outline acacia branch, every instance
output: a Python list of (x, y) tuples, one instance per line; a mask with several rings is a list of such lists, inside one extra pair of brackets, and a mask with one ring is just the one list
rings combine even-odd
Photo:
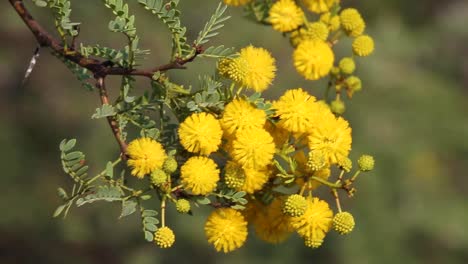
[(34, 35), (39, 44), (43, 47), (48, 47), (65, 58), (92, 72), (96, 78), (100, 77), (104, 77), (108, 75), (126, 75), (143, 76), (151, 78), (156, 71), (166, 71), (172, 69), (183, 69), (185, 68), (184, 64), (193, 61), (197, 55), (201, 54), (203, 51), (200, 46), (196, 46), (194, 54), (187, 58), (177, 58), (172, 62), (149, 69), (140, 69), (126, 68), (118, 66), (109, 67), (107, 61), (100, 60), (86, 57), (76, 50), (66, 50), (63, 46), (60, 41), (55, 38), (40, 25), (32, 16), (23, 4), (23, 0), (9, 0), (9, 1), (18, 14)]
[[(124, 160), (126, 160), (127, 143), (122, 139), (121, 134), (120, 128), (118, 124), (118, 123), (113, 116), (108, 116), (107, 118), (109, 125), (116, 140), (119, 145), (123, 161)], [(100, 93), (100, 97), (102, 105), (107, 104), (109, 105), (109, 99), (107, 91), (105, 84), (105, 80), (104, 77), (98, 77), (96, 80), (96, 87), (99, 91)]]

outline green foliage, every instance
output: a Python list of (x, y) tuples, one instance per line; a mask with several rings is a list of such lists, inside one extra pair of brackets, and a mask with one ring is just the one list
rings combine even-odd
[(105, 201), (109, 202), (120, 201), (122, 200), (122, 191), (120, 187), (114, 186), (101, 185), (96, 188), (92, 190), (88, 193), (83, 196), (85, 197), (82, 197), (76, 200), (76, 205), (79, 207), (86, 204), (93, 203), (97, 201)]
[(74, 147), (76, 143), (76, 139), (72, 139), (68, 141), (64, 139), (60, 144), (61, 156), (61, 160), (64, 172), (68, 174), (75, 182), (80, 183), (84, 182), (87, 176), (88, 166), (84, 165), (85, 161), (85, 156), (82, 152), (78, 151), (70, 152)]
[(218, 58), (232, 58), (236, 57), (237, 53), (236, 53), (234, 48), (225, 48), (224, 45), (219, 45), (221, 46), (211, 46), (205, 50), (202, 54), (198, 55), (201, 57)]
[(249, 202), (243, 197), (247, 194), (243, 191), (237, 191), (229, 189), (224, 189), (217, 193), (212, 194), (220, 199), (221, 197), (221, 202), (229, 204), (229, 208), (230, 207), (237, 210), (241, 210), (245, 209), (245, 205)]
[(129, 14), (128, 4), (127, 4), (122, 0), (103, 0), (106, 7), (110, 8), (116, 17), (115, 19), (109, 22), (109, 30), (116, 32), (120, 32), (123, 33), (130, 38), (135, 38), (136, 36), (135, 20), (135, 16)]
[(113, 106), (108, 104), (104, 104), (99, 108), (97, 108), (95, 113), (93, 114), (91, 118), (96, 119), (112, 116), (113, 116), (117, 113), (116, 112)]
[(159, 220), (155, 217), (158, 215), (158, 212), (154, 210), (144, 209), (143, 209), (139, 212), (141, 213), (142, 225), (145, 238), (148, 242), (152, 242), (154, 237), (153, 238), (153, 234), (157, 229), (157, 225), (159, 224)]
[(132, 200), (122, 200), (122, 210), (120, 215), (119, 218), (122, 218), (130, 215), (136, 212), (137, 207), (138, 203), (136, 201)]
[(71, 12), (71, 4), (70, 0), (46, 0), (48, 1), (40, 0), (32, 0), (36, 5), (40, 7), (49, 7), (53, 12), (55, 21), (55, 25), (63, 41), (65, 46), (67, 46), (66, 39), (67, 36), (73, 37), (79, 35), (78, 26), (81, 24), (76, 22), (71, 22), (70, 18)]
[(227, 8), (227, 6), (220, 3), (217, 8), (213, 15), (212, 15), (210, 19), (205, 25), (202, 31), (200, 31), (197, 38), (193, 43), (197, 46), (207, 43), (210, 39), (211, 38), (218, 35), (220, 33), (216, 31), (220, 29), (225, 25), (221, 24), (230, 18), (230, 16), (227, 16), (223, 17), (223, 15)]
[(187, 57), (193, 54), (194, 50), (187, 42), (187, 38), (185, 37), (186, 31), (186, 27), (182, 26), (181, 23), (180, 16), (181, 12), (176, 8), (180, 0), (171, 0), (166, 3), (162, 0), (139, 0), (139, 3), (144, 6), (144, 8), (150, 11), (155, 15), (167, 26), (170, 31), (172, 35), (173, 47), (172, 58), (182, 58)]
[(266, 102), (265, 99), (266, 98), (261, 97), (261, 93), (257, 93), (259, 92), (253, 94), (249, 97), (247, 99), (254, 104), (257, 108), (262, 110), (265, 111), (265, 112), (268, 117), (272, 117), (274, 115), (274, 111), (270, 102)]
[(95, 79), (93, 77), (87, 69), (83, 68), (77, 64), (56, 53), (52, 53), (52, 54), (63, 62), (66, 66), (76, 77), (81, 83), (81, 85), (85, 88), (90, 91), (94, 90), (94, 86), (88, 82)]
[(186, 106), (190, 112), (200, 112), (204, 110), (209, 110), (216, 113), (220, 113), (224, 108), (224, 104), (227, 98), (222, 98), (222, 93), (220, 89), (222, 88), (222, 83), (216, 80), (209, 76), (199, 76), (199, 84), (200, 88), (198, 92), (194, 94), (193, 99), (188, 101)]
[(256, 21), (263, 23), (268, 24), (267, 19), (269, 15), (269, 11), (274, 1), (272, 0), (256, 0), (245, 6), (245, 10), (246, 12), (248, 17)]

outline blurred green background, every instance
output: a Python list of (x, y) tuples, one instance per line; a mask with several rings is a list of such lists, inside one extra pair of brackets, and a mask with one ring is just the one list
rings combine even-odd
[[(355, 216), (357, 225), (353, 233), (345, 238), (331, 232), (322, 247), (314, 250), (304, 247), (302, 241), (295, 236), (280, 245), (267, 245), (251, 235), (245, 247), (230, 254), (217, 254), (205, 240), (202, 227), (207, 212), (196, 212), (196, 217), (176, 216), (171, 208), (168, 223), (175, 228), (177, 238), (174, 248), (162, 250), (144, 241), (137, 215), (118, 220), (120, 206), (100, 203), (84, 208), (74, 208), (65, 220), (51, 218), (53, 211), (60, 202), (56, 194), (57, 185), (69, 187), (72, 183), (60, 169), (58, 143), (64, 138), (77, 137), (79, 148), (85, 152), (95, 171), (99, 170), (118, 150), (106, 121), (89, 119), (99, 103), (97, 93), (83, 90), (73, 75), (55, 58), (44, 49), (27, 85), (22, 88), (21, 81), (36, 45), (33, 37), (6, 0), (0, 3), (0, 96), (0, 160), (2, 172), (0, 188), (0, 263), (220, 263), (410, 263), (468, 263), (468, 57), (467, 0), (438, 1), (365, 0), (361, 1), (343, 1), (344, 7), (353, 6), (361, 10), (376, 44), (375, 55), (359, 60), (357, 73), (363, 80), (363, 91), (354, 97), (345, 115), (353, 127), (353, 159), (366, 152), (376, 157), (376, 170), (360, 177), (357, 194), (353, 200), (346, 199), (345, 205)], [(284, 89), (302, 86), (319, 97), (324, 93), (324, 82), (304, 82), (293, 69), (288, 41), (270, 28), (252, 23), (243, 17), (242, 8), (230, 8), (228, 12), (233, 16), (214, 43), (239, 48), (251, 44), (269, 49), (277, 60), (279, 73), (266, 96), (275, 97)], [(72, 20), (83, 22), (79, 42), (120, 48), (124, 40), (123, 35), (107, 32), (107, 24), (113, 15), (98, 1), (73, 1)], [(145, 66), (159, 65), (168, 61), (170, 47), (167, 29), (134, 1), (128, 1), (132, 12), (137, 13), (137, 26), (142, 39), (141, 46), (152, 51)], [(211, 0), (196, 1), (182, 0), (180, 4), (189, 38), (193, 39), (219, 1)], [(188, 70), (170, 72), (173, 79), (188, 85), (195, 82), (197, 74), (213, 72), (214, 61), (200, 59), (188, 65)], [(25, 1), (36, 19), (53, 31), (52, 21), (47, 9), (40, 9)], [(346, 56), (351, 51), (346, 42), (337, 52)], [(140, 80), (138, 92), (147, 87), (147, 80)]]

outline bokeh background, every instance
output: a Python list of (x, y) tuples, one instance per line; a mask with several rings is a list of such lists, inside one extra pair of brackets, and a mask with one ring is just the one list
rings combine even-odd
[[(388, 0), (384, 1), (343, 1), (344, 6), (355, 6), (363, 13), (376, 44), (376, 54), (358, 61), (357, 73), (363, 80), (363, 91), (354, 97), (345, 115), (353, 127), (353, 159), (366, 152), (376, 157), (376, 169), (360, 178), (356, 197), (344, 204), (355, 216), (358, 225), (351, 235), (342, 238), (331, 232), (322, 247), (314, 250), (304, 247), (301, 240), (295, 237), (280, 245), (267, 245), (251, 235), (245, 247), (230, 254), (217, 254), (206, 242), (202, 230), (206, 212), (198, 211), (194, 217), (184, 216), (175, 217), (173, 208), (167, 221), (176, 229), (177, 241), (172, 249), (162, 250), (144, 241), (137, 215), (118, 220), (119, 205), (99, 203), (83, 208), (74, 208), (66, 219), (53, 219), (51, 215), (60, 202), (56, 194), (57, 185), (70, 187), (71, 182), (60, 169), (58, 143), (64, 138), (77, 137), (79, 148), (85, 152), (96, 172), (116, 153), (117, 147), (105, 121), (89, 119), (99, 103), (97, 94), (83, 89), (73, 75), (44, 49), (27, 85), (21, 86), (22, 77), (36, 45), (33, 37), (6, 0), (0, 3), (0, 143), (1, 184), (0, 189), (0, 263), (220, 263), (409, 263), (468, 263), (468, 47), (468, 28), (468, 2), (463, 0), (423, 1)], [(291, 55), (292, 49), (285, 38), (268, 27), (254, 24), (243, 17), (242, 9), (230, 8), (228, 12), (232, 15), (221, 35), (213, 43), (240, 48), (249, 44), (267, 47), (278, 60), (279, 74), (267, 95), (274, 98), (284, 89), (302, 86), (319, 97), (324, 93), (324, 82), (304, 82), (292, 68)], [(113, 15), (104, 6), (93, 1), (73, 1), (73, 20), (83, 22), (79, 42), (120, 48), (124, 40), (121, 34), (107, 32), (107, 24)], [(132, 12), (137, 13), (137, 24), (143, 47), (153, 50), (145, 65), (158, 65), (168, 61), (169, 49), (168, 30), (134, 1), (128, 1)], [(193, 39), (219, 1), (211, 0), (196, 1), (182, 0), (183, 21), (188, 27), (188, 36)], [(198, 74), (212, 74), (214, 61), (199, 59), (185, 71), (172, 71), (171, 78), (187, 85), (194, 83)], [(36, 18), (53, 31), (52, 21), (47, 9), (40, 9), (25, 1)], [(339, 47), (339, 54), (350, 54), (349, 42)], [(147, 83), (142, 81), (136, 91), (143, 91)]]

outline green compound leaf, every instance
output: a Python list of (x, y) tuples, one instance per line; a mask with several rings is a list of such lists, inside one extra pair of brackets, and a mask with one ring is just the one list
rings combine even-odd
[(68, 141), (65, 138), (60, 144), (59, 148), (60, 148), (61, 151), (66, 152), (71, 150), (76, 144), (76, 139), (72, 139)]
[(156, 225), (151, 223), (144, 223), (144, 228), (149, 231), (154, 232), (158, 230), (156, 229), (158, 229)]
[(166, 3), (162, 0), (139, 0), (138, 2), (146, 9), (150, 11), (155, 15), (167, 26), (170, 31), (172, 35), (173, 43), (173, 52), (172, 57), (183, 57), (187, 56), (192, 53), (194, 49), (187, 43), (187, 39), (185, 35), (187, 30), (183, 25), (182, 27), (180, 17), (181, 12), (176, 8), (180, 0), (171, 0)]
[(154, 237), (152, 232), (148, 231), (144, 231), (145, 239), (146, 241), (151, 242), (154, 240)]
[(116, 115), (116, 112), (113, 106), (108, 104), (104, 104), (99, 108), (97, 108), (95, 113), (93, 114), (91, 118), (93, 119), (97, 119)]
[(105, 201), (109, 202), (120, 201), (122, 200), (122, 193), (120, 188), (115, 186), (98, 186), (96, 190), (83, 197), (76, 200), (76, 205), (79, 207), (86, 204), (93, 203), (97, 201)]
[(210, 19), (205, 25), (202, 31), (200, 31), (197, 38), (194, 43), (197, 46), (207, 43), (210, 39), (211, 38), (219, 34), (220, 33), (216, 31), (220, 29), (225, 25), (221, 24), (230, 18), (230, 16), (227, 16), (223, 17), (223, 15), (227, 8), (227, 6), (220, 3), (217, 8), (213, 15), (212, 15)]
[(79, 32), (77, 27), (81, 23), (71, 22), (70, 18), (71, 12), (71, 4), (70, 0), (48, 0), (45, 6), (44, 3), (46, 1), (39, 0), (35, 0), (36, 5), (43, 7), (48, 6), (53, 12), (55, 20), (55, 25), (64, 43), (66, 42), (66, 36), (77, 36)]
[(33, 0), (34, 4), (39, 7), (45, 7), (47, 6), (47, 2), (42, 0)]
[(199, 55), (200, 57), (213, 58), (218, 58), (216, 59), (223, 58), (233, 58), (237, 56), (237, 53), (236, 53), (234, 48), (225, 48), (223, 44), (219, 46), (211, 46), (206, 49), (203, 53)]
[(61, 151), (61, 161), (64, 172), (66, 173), (76, 182), (84, 183), (84, 179), (88, 176), (87, 172), (89, 167), (85, 165), (84, 166), (85, 156), (82, 152), (78, 151), (74, 151), (70, 152), (76, 144), (76, 139), (72, 139), (68, 141), (63, 139), (59, 147)]
[(128, 216), (132, 214), (136, 211), (137, 202), (133, 200), (123, 200), (122, 203), (122, 208), (121, 215), (118, 217), (121, 218)]
[(206, 205), (211, 203), (211, 200), (209, 198), (205, 197), (200, 197), (202, 198), (197, 199), (196, 202), (203, 205)]
[(144, 211), (143, 209), (142, 216), (143, 217), (157, 216), (158, 214), (158, 212), (154, 210), (145, 209)]
[(52, 54), (63, 62), (66, 66), (76, 77), (81, 83), (81, 85), (85, 88), (90, 91), (94, 91), (94, 86), (88, 82), (94, 80), (93, 76), (91, 75), (87, 69), (83, 68), (77, 64), (73, 62), (72, 62), (61, 55), (57, 53), (53, 52)]
[(54, 211), (53, 216), (55, 218), (59, 216), (60, 216), (60, 215), (67, 206), (69, 204), (63, 204), (65, 205), (61, 205)]
[(57, 187), (57, 193), (60, 198), (65, 201), (68, 199), (68, 196), (66, 192), (63, 188), (59, 187), (58, 189)]
[(114, 172), (114, 166), (112, 162), (110, 161), (106, 164), (105, 175), (109, 177), (109, 178), (113, 178)]

